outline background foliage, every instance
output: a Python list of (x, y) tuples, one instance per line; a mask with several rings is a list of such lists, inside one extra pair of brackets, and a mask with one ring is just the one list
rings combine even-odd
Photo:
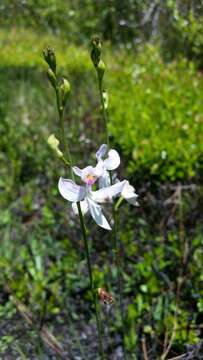
[[(95, 351), (94, 324), (91, 315), (91, 306), (84, 253), (77, 220), (59, 197), (56, 184), (60, 175), (66, 174), (46, 145), (47, 136), (56, 130), (57, 115), (52, 90), (48, 84), (45, 67), (42, 60), (42, 49), (49, 44), (55, 47), (61, 74), (67, 75), (71, 82), (72, 94), (66, 114), (67, 135), (71, 143), (75, 164), (82, 166), (94, 160), (94, 153), (104, 139), (95, 74), (90, 61), (88, 45), (89, 37), (95, 32), (101, 34), (104, 40), (104, 60), (107, 66), (105, 84), (109, 94), (109, 112), (112, 143), (122, 153), (123, 163), (119, 177), (130, 177), (140, 196), (140, 207), (136, 209), (121, 206), (120, 235), (123, 245), (122, 250), (126, 321), (126, 346), (134, 358), (142, 359), (142, 339), (145, 339), (152, 358), (157, 358), (162, 353), (166, 337), (170, 335), (173, 327), (175, 307), (178, 301), (178, 322), (171, 357), (184, 351), (186, 345), (198, 342), (202, 335), (203, 304), (202, 299), (202, 209), (203, 201), (202, 178), (203, 155), (202, 140), (203, 131), (202, 72), (202, 1), (129, 1), (124, 3), (116, 1), (62, 1), (58, 0), (22, 1), (2, 1), (1, 5), (0, 110), (0, 157), (1, 161), (0, 178), (0, 204), (1, 208), (0, 225), (1, 242), (0, 259), (0, 281), (2, 289), (0, 296), (0, 316), (2, 320), (0, 350), (4, 356), (12, 354), (13, 358), (22, 353), (26, 356), (41, 356), (45, 353), (52, 356), (48, 349), (42, 348), (35, 330), (28, 328), (26, 334), (22, 335), (23, 322), (16, 313), (8, 291), (31, 307), (37, 324), (45, 321), (53, 330), (63, 344), (67, 351), (71, 348), (73, 359), (84, 351), (88, 360)], [(93, 258), (95, 279), (99, 286), (107, 287), (117, 299), (114, 264), (109, 268), (111, 244), (105, 232), (100, 233), (92, 223), (94, 231), (89, 235)], [(106, 343), (112, 357), (119, 359), (120, 334), (120, 319), (115, 309), (103, 310), (103, 321), (105, 325)]]
[(88, 42), (90, 37), (96, 32), (104, 38), (112, 43), (129, 48), (134, 48), (147, 41), (159, 41), (162, 49), (162, 54), (166, 59), (170, 59), (182, 54), (189, 59), (195, 59), (202, 67), (203, 32), (202, 27), (203, 11), (202, 0), (168, 0), (164, 1), (158, 0), (145, 0), (141, 1), (135, 0), (130, 0), (124, 3), (117, 0), (105, 0), (97, 1), (85, 0), (81, 1), (45, 0), (25, 0), (21, 1), (11, 0), (2, 0), (1, 5), (1, 23), (7, 27), (21, 25), (43, 31), (60, 35), (64, 37), (70, 42), (82, 43)]

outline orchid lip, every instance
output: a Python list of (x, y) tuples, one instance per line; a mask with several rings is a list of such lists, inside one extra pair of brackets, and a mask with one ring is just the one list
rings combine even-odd
[(84, 180), (84, 182), (88, 185), (93, 185), (97, 179), (96, 177), (91, 175), (87, 175)]

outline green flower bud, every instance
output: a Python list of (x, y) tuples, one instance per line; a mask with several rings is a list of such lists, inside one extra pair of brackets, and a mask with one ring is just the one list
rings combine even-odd
[(55, 50), (53, 48), (49, 47), (47, 47), (47, 48), (43, 50), (43, 52), (44, 58), (47, 63), (50, 67), (52, 71), (53, 71), (55, 75), (56, 73), (56, 61)]
[(63, 154), (59, 148), (59, 140), (54, 136), (56, 135), (52, 134), (48, 137), (47, 142), (50, 147), (56, 154), (59, 158), (63, 158)]
[(98, 66), (96, 68), (100, 82), (102, 80), (105, 70), (105, 65), (103, 61), (101, 60), (100, 59)]
[(60, 86), (60, 90), (62, 103), (63, 107), (64, 107), (70, 94), (70, 89), (71, 91), (70, 84), (67, 79), (63, 78), (62, 77), (62, 82)]
[(47, 73), (48, 78), (51, 84), (54, 88), (56, 88), (56, 84), (57, 80), (55, 75), (51, 68), (48, 68)]
[(103, 98), (104, 104), (105, 109), (109, 109), (108, 108), (109, 97), (108, 94), (104, 89), (102, 93), (103, 94)]
[(101, 57), (101, 43), (99, 37), (93, 37), (91, 40), (92, 49), (91, 52), (91, 58), (93, 63), (95, 67), (97, 67), (100, 61)]

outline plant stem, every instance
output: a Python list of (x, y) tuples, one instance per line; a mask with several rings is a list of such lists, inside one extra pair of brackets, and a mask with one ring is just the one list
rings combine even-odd
[[(91, 263), (90, 257), (87, 237), (87, 233), (84, 221), (84, 217), (81, 210), (80, 202), (77, 202), (77, 205), (80, 221), (81, 230), (83, 235), (83, 239), (84, 243), (86, 256), (88, 269), (90, 283), (90, 287), (92, 294), (95, 309), (97, 329), (98, 333), (99, 345), (99, 352), (102, 360), (105, 360), (103, 345), (102, 338), (102, 329), (100, 313), (99, 313), (97, 297), (96, 292), (94, 288), (94, 284), (93, 279)], [(70, 151), (68, 142), (65, 135), (64, 122), (63, 116), (64, 110), (62, 106), (60, 104), (60, 98), (59, 93), (56, 88), (56, 93), (57, 107), (59, 116), (60, 138), (64, 153), (67, 158), (70, 165), (70, 169), (72, 180), (74, 180), (75, 179), (74, 174), (72, 168), (72, 160), (71, 153)]]
[(85, 246), (85, 250), (86, 254), (88, 269), (90, 282), (90, 286), (92, 294), (94, 305), (95, 306), (96, 318), (98, 332), (99, 342), (99, 346), (101, 358), (102, 360), (105, 359), (103, 346), (102, 339), (102, 332), (101, 319), (98, 307), (97, 296), (94, 287), (92, 271), (91, 262), (90, 258), (89, 249), (88, 245), (86, 228), (84, 222), (84, 218), (81, 209), (80, 203), (77, 203), (78, 210), (80, 219), (82, 234), (83, 232), (83, 237)]
[(103, 95), (102, 82), (99, 78), (98, 76), (98, 82), (100, 98), (102, 109), (103, 117), (105, 125), (106, 141), (106, 142), (109, 148), (110, 143), (109, 139), (108, 126), (108, 121), (107, 112), (105, 106), (104, 99)]
[[(116, 270), (117, 278), (117, 282), (119, 298), (119, 307), (121, 319), (122, 327), (123, 348), (124, 356), (124, 360), (128, 359), (127, 358), (125, 346), (124, 335), (125, 337), (125, 327), (123, 310), (122, 291), (122, 272), (120, 262), (120, 258), (118, 242), (117, 236), (118, 232), (117, 224), (118, 220), (117, 215), (117, 208), (118, 208), (114, 202), (113, 204), (113, 215), (114, 225), (113, 229), (114, 243), (114, 252), (115, 260), (117, 271)], [(99, 75), (98, 77), (98, 81), (100, 98), (103, 116), (105, 126), (106, 138), (106, 142), (108, 146), (110, 148), (110, 144), (108, 128), (108, 118), (103, 95), (102, 82), (103, 81), (99, 79)], [(113, 184), (112, 173), (110, 171), (110, 182), (112, 186)]]
[(59, 118), (60, 139), (61, 141), (62, 147), (65, 155), (65, 159), (67, 159), (70, 165), (70, 170), (72, 179), (74, 180), (74, 174), (72, 168), (72, 159), (68, 143), (66, 136), (65, 137), (64, 121), (63, 117), (64, 113), (64, 109), (61, 104), (60, 101), (60, 97), (58, 89), (56, 87), (56, 96), (57, 106)]

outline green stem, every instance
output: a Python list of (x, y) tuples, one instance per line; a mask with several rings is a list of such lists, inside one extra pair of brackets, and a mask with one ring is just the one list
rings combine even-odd
[[(120, 258), (118, 242), (117, 236), (118, 232), (117, 225), (117, 208), (115, 204), (113, 204), (113, 213), (114, 225), (113, 229), (114, 243), (114, 248), (115, 260), (117, 271), (116, 270), (117, 278), (117, 282), (119, 298), (119, 307), (122, 325), (123, 350), (124, 354), (124, 360), (128, 359), (127, 358), (125, 346), (124, 335), (125, 337), (125, 327), (123, 310), (122, 291), (122, 272), (120, 262)], [(98, 75), (98, 80), (100, 99), (101, 103), (104, 122), (105, 123), (106, 141), (109, 148), (110, 146), (109, 134), (108, 129), (108, 118), (103, 95), (102, 82)], [(112, 186), (113, 184), (111, 171), (110, 173), (110, 182)]]
[(102, 339), (102, 332), (101, 319), (98, 307), (97, 296), (96, 291), (94, 287), (92, 270), (90, 256), (87, 238), (87, 234), (83, 215), (81, 209), (80, 203), (78, 201), (77, 206), (80, 219), (81, 227), (81, 228), (83, 235), (84, 242), (86, 255), (88, 268), (90, 282), (90, 286), (92, 294), (94, 305), (95, 306), (96, 318), (98, 332), (99, 338), (99, 346), (101, 358), (102, 360), (105, 359), (103, 346)]
[(64, 109), (62, 105), (61, 104), (59, 90), (60, 89), (56, 88), (56, 97), (59, 120), (60, 138), (65, 157), (67, 159), (68, 159), (70, 167), (71, 176), (74, 181), (74, 174), (72, 168), (72, 159), (68, 143), (68, 141), (65, 135), (64, 121), (63, 117), (64, 113)]
[(102, 82), (99, 78), (98, 76), (98, 82), (100, 98), (102, 109), (103, 116), (105, 125), (106, 141), (106, 142), (109, 148), (110, 143), (109, 139), (108, 126), (108, 121), (107, 112), (105, 106), (104, 98), (103, 95)]
[[(100, 355), (102, 360), (105, 360), (103, 345), (102, 338), (102, 329), (100, 313), (99, 314), (97, 295), (95, 290), (94, 287), (92, 271), (91, 263), (88, 244), (87, 235), (87, 233), (84, 221), (84, 217), (81, 210), (80, 202), (78, 202), (77, 205), (80, 221), (81, 231), (82, 231), (84, 243), (87, 262), (89, 277), (90, 283), (90, 287), (92, 294), (95, 309), (97, 329), (98, 330), (99, 348)], [(67, 157), (69, 165), (70, 165), (70, 169), (72, 180), (74, 180), (75, 179), (74, 174), (72, 168), (72, 160), (71, 153), (70, 151), (68, 142), (65, 135), (64, 122), (63, 116), (64, 112), (64, 110), (60, 103), (60, 95), (58, 90), (56, 88), (56, 94), (57, 106), (59, 117), (60, 133), (61, 143), (66, 157)]]

